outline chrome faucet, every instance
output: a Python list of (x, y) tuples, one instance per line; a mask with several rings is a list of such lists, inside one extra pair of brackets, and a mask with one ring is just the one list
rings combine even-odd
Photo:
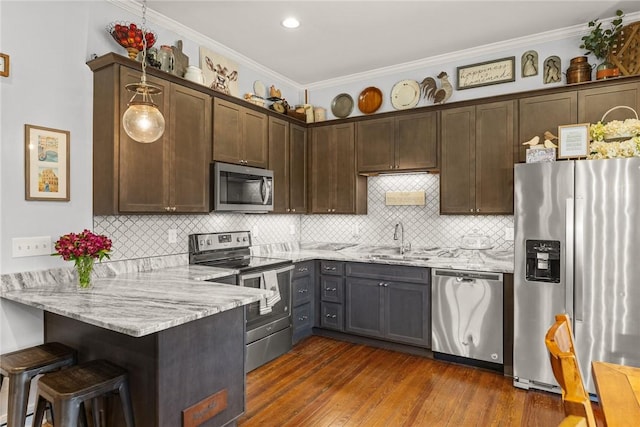
[(400, 220), (395, 226), (394, 231), (394, 240), (396, 240), (400, 239), (400, 254), (404, 254), (406, 250), (410, 250), (412, 248), (411, 247), (410, 243), (405, 246), (404, 239), (404, 229), (403, 224)]

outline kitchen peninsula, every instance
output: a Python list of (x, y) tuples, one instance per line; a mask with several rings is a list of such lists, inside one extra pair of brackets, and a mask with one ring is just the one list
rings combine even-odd
[(268, 291), (202, 281), (229, 275), (228, 271), (192, 266), (180, 266), (171, 268), (94, 279), (91, 289), (79, 289), (75, 283), (62, 281), (55, 285), (18, 288), (4, 286), (2, 298), (44, 310), (45, 341), (59, 341), (78, 349), (79, 361), (103, 358), (113, 361), (129, 371), (136, 425), (154, 427), (193, 425), (219, 426), (229, 423), (242, 414), (245, 404), (244, 357), (244, 305), (257, 301)]

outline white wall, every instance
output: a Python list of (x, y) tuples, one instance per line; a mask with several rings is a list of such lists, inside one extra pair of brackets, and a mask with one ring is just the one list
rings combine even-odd
[[(99, 56), (112, 51), (124, 55), (125, 51), (111, 39), (105, 28), (111, 21), (128, 21), (141, 22), (140, 10), (127, 11), (115, 3), (104, 1), (2, 1), (0, 5), (0, 51), (10, 55), (11, 70), (9, 78), (0, 78), (0, 206), (0, 273), (40, 270), (68, 265), (58, 257), (45, 256), (22, 258), (12, 258), (12, 239), (16, 237), (51, 236), (54, 241), (62, 234), (93, 227), (92, 206), (92, 110), (93, 75), (86, 63), (94, 53)], [(24, 192), (24, 124), (30, 124), (70, 131), (70, 202), (25, 201)], [(42, 342), (42, 312), (0, 299), (0, 353)], [(260, 69), (239, 63), (239, 88), (241, 93), (250, 91), (255, 79), (274, 83), (296, 100), (299, 96), (298, 90), (287, 82), (275, 80)], [(206, 40), (193, 41), (176, 32), (165, 29), (148, 19), (148, 26), (156, 31), (159, 44), (172, 44), (181, 39), (191, 64), (199, 64), (199, 48)]]

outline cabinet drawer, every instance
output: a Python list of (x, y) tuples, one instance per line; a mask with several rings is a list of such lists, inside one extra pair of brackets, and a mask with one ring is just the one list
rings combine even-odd
[(343, 275), (344, 269), (344, 262), (324, 261), (320, 261), (320, 270), (321, 268), (320, 274), (337, 275)]
[(341, 277), (329, 276), (321, 275), (320, 278), (320, 293), (322, 301), (339, 303), (343, 303), (343, 297), (344, 279)]
[(325, 328), (340, 330), (343, 331), (344, 321), (343, 306), (340, 304), (321, 302), (321, 326)]
[(350, 277), (358, 277), (379, 280), (389, 280), (413, 283), (421, 283), (428, 284), (430, 280), (430, 271), (428, 268), (420, 267), (399, 266), (369, 263), (347, 263), (346, 270), (346, 275)]
[(313, 275), (314, 269), (314, 261), (308, 261), (310, 262), (297, 263), (294, 268), (292, 277), (294, 278), (306, 276)]
[(313, 327), (312, 305), (311, 303), (307, 303), (293, 308), (293, 321), (292, 319), (294, 333), (299, 330)]
[(304, 303), (311, 301), (313, 294), (313, 276), (307, 275), (308, 276), (297, 277), (292, 280), (292, 290), (293, 288), (292, 305), (295, 307)]

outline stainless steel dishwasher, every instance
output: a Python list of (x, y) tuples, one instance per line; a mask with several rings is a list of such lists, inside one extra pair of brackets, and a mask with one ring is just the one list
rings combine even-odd
[(501, 364), (503, 363), (503, 274), (456, 270), (449, 270), (434, 268), (432, 272), (432, 351)]

